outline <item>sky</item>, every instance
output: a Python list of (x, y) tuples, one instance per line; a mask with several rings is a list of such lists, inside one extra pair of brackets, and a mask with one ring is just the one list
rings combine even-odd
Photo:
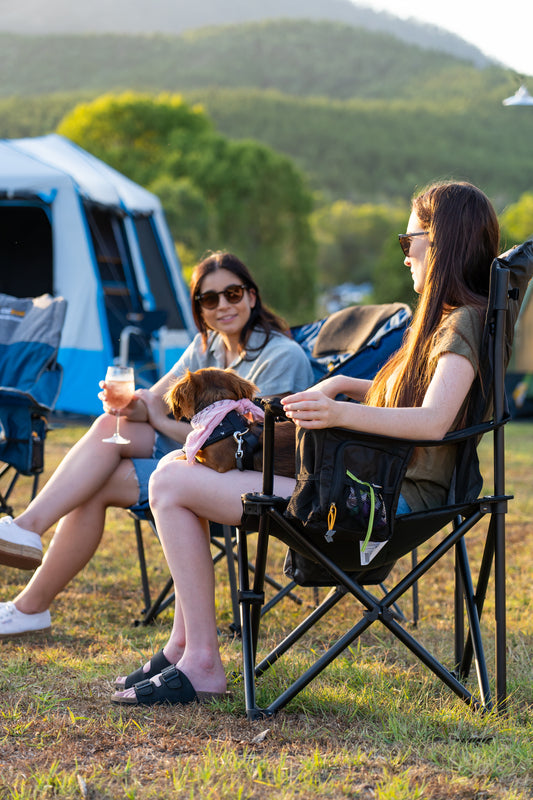
[[(488, 56), (494, 58), (522, 75), (533, 76), (533, 48), (532, 44), (533, 24), (533, 2), (529, 0), (507, 0), (503, 3), (485, 0), (353, 0), (358, 5), (369, 7), (377, 11), (385, 11), (403, 18), (411, 17), (419, 21), (435, 24), (452, 32), (481, 49)], [(533, 94), (533, 77), (525, 83)]]

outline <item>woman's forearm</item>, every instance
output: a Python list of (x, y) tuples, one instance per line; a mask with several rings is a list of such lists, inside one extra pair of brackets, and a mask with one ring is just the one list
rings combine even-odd
[(333, 399), (338, 395), (343, 394), (354, 400), (363, 401), (372, 384), (371, 380), (350, 377), (342, 375), (337, 375), (325, 379), (315, 384), (312, 388), (323, 392), (329, 397)]
[(335, 427), (346, 428), (368, 433), (375, 433), (396, 438), (415, 439), (441, 440), (451, 427), (448, 417), (438, 414), (434, 408), (430, 407), (404, 408), (385, 408), (338, 402), (337, 407), (337, 420)]
[(174, 440), (178, 444), (183, 444), (188, 434), (192, 429), (189, 423), (175, 420), (174, 418), (168, 417), (164, 417), (158, 421), (156, 428), (159, 432)]
[(474, 369), (466, 357), (447, 352), (439, 360), (432, 380), (426, 392), (422, 406), (413, 408), (379, 407), (333, 400), (330, 395), (314, 389), (294, 394), (282, 400), (288, 417), (304, 428), (314, 429), (330, 427), (341, 427), (400, 438), (440, 440), (453, 426), (474, 379)]

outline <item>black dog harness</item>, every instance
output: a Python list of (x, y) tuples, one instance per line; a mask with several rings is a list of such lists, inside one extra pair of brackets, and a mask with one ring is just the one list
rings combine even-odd
[(260, 437), (263, 425), (259, 423), (251, 423), (235, 410), (231, 410), (215, 428), (202, 446), (203, 449), (219, 441), (232, 436), (237, 445), (235, 458), (237, 467), (240, 471), (247, 470), (253, 470), (253, 456), (260, 448)]

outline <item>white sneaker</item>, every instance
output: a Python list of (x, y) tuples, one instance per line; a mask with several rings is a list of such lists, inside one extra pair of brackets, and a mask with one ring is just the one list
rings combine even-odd
[(49, 609), (43, 612), (32, 614), (26, 614), (18, 610), (12, 601), (0, 603), (0, 639), (5, 639), (31, 633), (46, 633), (51, 631), (51, 618)]
[(6, 516), (0, 519), (0, 564), (27, 570), (32, 570), (39, 566), (42, 560), (42, 544), (41, 537), (37, 534), (22, 528), (16, 524), (10, 516)]

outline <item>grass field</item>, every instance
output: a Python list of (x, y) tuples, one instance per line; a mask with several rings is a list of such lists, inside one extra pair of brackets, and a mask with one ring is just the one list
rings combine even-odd
[[(513, 422), (507, 426), (507, 490), (514, 495), (507, 519), (508, 660), (509, 708), (505, 715), (473, 713), (383, 631), (373, 625), (357, 646), (348, 650), (276, 718), (249, 722), (245, 719), (242, 684), (231, 685), (231, 698), (210, 706), (178, 708), (121, 709), (109, 703), (115, 676), (127, 672), (164, 643), (172, 617), (169, 609), (149, 628), (131, 625), (142, 605), (133, 523), (124, 511), (110, 511), (103, 544), (93, 561), (54, 603), (52, 635), (45, 640), (36, 636), (0, 644), (0, 798), (85, 798), (103, 800), (123, 798), (255, 798), (359, 798), (363, 800), (438, 800), (523, 800), (533, 797), (533, 739), (531, 721), (533, 702), (533, 567), (532, 546), (533, 422)], [(417, 635), (449, 663), (453, 654), (452, 607), (453, 568), (451, 556), (420, 582), (421, 617)], [(218, 612), (222, 653), (229, 674), (240, 670), (240, 642), (230, 636), (231, 605), (224, 572), (219, 566)], [(297, 663), (306, 663), (313, 651), (318, 653), (333, 631), (331, 624), (297, 649), (289, 661), (263, 677), (259, 700), (267, 698)], [(301, 610), (287, 598), (265, 617), (261, 649), (296, 620)], [(59, 426), (48, 434), (46, 473), (50, 472), (83, 429)], [(148, 557), (154, 586), (166, 579), (165, 563), (155, 537), (147, 536)], [(10, 599), (27, 579), (27, 573), (2, 567), (0, 600)], [(490, 586), (484, 619), (490, 650), (493, 606)], [(285, 550), (280, 546), (271, 552), (272, 572), (279, 572)], [(482, 458), (490, 492), (491, 455), (482, 442)], [(27, 499), (27, 478), (17, 490), (16, 505), (21, 508)], [(351, 613), (349, 600), (334, 612), (340, 624)], [(472, 562), (479, 553), (479, 537), (471, 536)], [(311, 590), (300, 589), (304, 605), (312, 601)], [(410, 613), (408, 596), (402, 610)]]

